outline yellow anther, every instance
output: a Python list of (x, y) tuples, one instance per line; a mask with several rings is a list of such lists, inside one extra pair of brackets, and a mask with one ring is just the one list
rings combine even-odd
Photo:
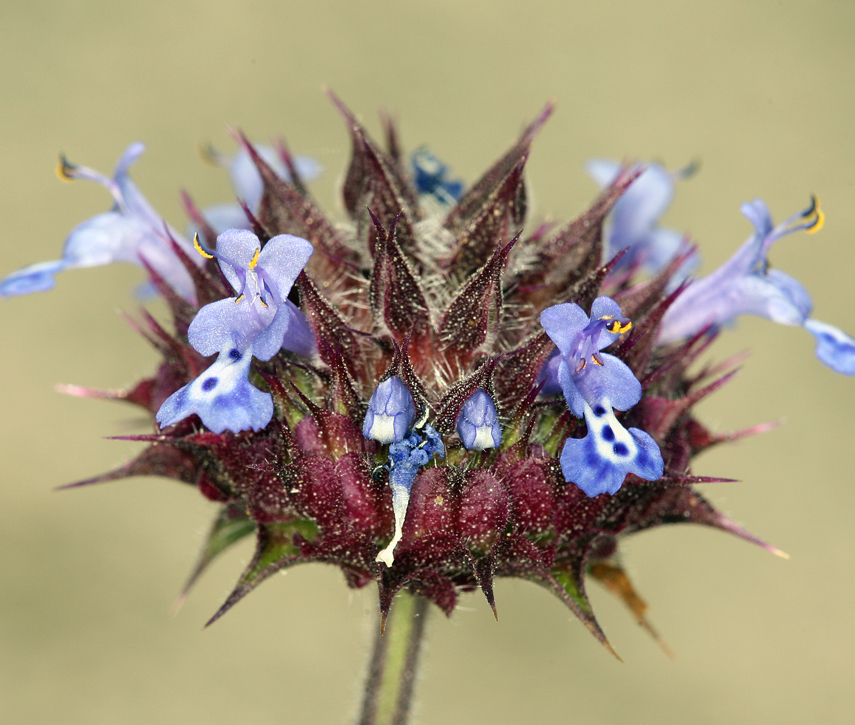
[(69, 163), (64, 156), (60, 156), (58, 164), (56, 168), (56, 175), (61, 181), (68, 182), (73, 181), (75, 177), (70, 173), (75, 169), (74, 165)]
[(818, 232), (824, 225), (825, 216), (821, 209), (818, 197), (812, 195), (812, 204), (807, 216), (811, 214), (815, 214), (815, 219), (809, 226), (805, 228), (805, 232), (812, 234)]
[(594, 363), (599, 366), (603, 366), (604, 362), (601, 357), (597, 354), (592, 354), (591, 358)]
[(258, 260), (260, 252), (260, 248), (256, 250), (253, 256), (253, 257), (248, 266), (249, 269), (253, 269), (256, 267)]
[(614, 333), (621, 334), (628, 331), (632, 328), (632, 322), (628, 320), (626, 324), (621, 324), (619, 320), (616, 320), (608, 326), (607, 329), (609, 332)]
[(259, 300), (262, 305), (266, 308), (270, 307), (269, 306), (262, 297), (259, 297)]
[(242, 294), (234, 300), (236, 305), (238, 303), (245, 298), (245, 296), (246, 295)]
[(209, 259), (213, 259), (215, 256), (207, 252), (201, 245), (199, 241), (199, 237), (198, 233), (195, 233), (193, 243), (194, 247), (199, 254), (205, 258)]

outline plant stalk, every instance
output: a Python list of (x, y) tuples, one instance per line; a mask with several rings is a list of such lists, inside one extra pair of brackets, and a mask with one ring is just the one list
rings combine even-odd
[(388, 616), (384, 633), (378, 628), (366, 685), (359, 725), (406, 725), (410, 711), (421, 644), (425, 628), (428, 603), (426, 599), (402, 591), (396, 598)]

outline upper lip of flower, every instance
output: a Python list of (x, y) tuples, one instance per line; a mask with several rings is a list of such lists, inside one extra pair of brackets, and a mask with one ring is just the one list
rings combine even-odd
[(616, 341), (621, 334), (631, 327), (630, 321), (622, 316), (619, 305), (608, 297), (599, 297), (592, 304), (591, 318), (576, 304), (562, 304), (545, 309), (541, 314), (541, 323), (549, 336), (559, 348), (562, 360), (559, 364), (558, 378), (570, 408), (577, 417), (583, 417), (584, 402), (593, 407), (599, 404), (603, 396), (607, 396), (611, 404), (621, 410), (628, 410), (641, 398), (641, 388), (636, 378), (623, 362), (611, 355), (598, 352)]

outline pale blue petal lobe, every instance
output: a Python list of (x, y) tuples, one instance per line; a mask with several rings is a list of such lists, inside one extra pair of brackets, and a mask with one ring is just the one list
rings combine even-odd
[(574, 303), (564, 303), (547, 308), (542, 311), (540, 317), (541, 324), (549, 336), (563, 354), (568, 354), (574, 346), (577, 335), (585, 328), (589, 321), (588, 317), (580, 307)]
[(205, 357), (212, 355), (220, 351), (228, 341), (232, 340), (237, 335), (244, 340), (243, 349), (248, 345), (242, 332), (244, 320), (244, 310), (239, 305), (244, 303), (235, 304), (235, 298), (226, 298), (209, 304), (201, 308), (191, 323), (188, 330), (188, 341), (192, 347)]
[(243, 430), (262, 430), (270, 421), (274, 411), (272, 397), (269, 393), (262, 392), (249, 383), (247, 377), (252, 357), (251, 347), (242, 354), (235, 350), (225, 348), (213, 365), (195, 380), (180, 389), (166, 400), (156, 415), (156, 419), (161, 428), (168, 427), (193, 414), (198, 415), (206, 427), (217, 434), (229, 430), (236, 433)]
[(282, 307), (288, 308), (289, 314), (289, 322), (288, 329), (281, 347), (302, 357), (311, 358), (317, 353), (317, 340), (315, 334), (304, 313), (287, 299)]
[(565, 479), (574, 483), (590, 497), (603, 493), (614, 494), (620, 489), (627, 474), (632, 473), (646, 480), (657, 480), (664, 472), (664, 463), (659, 448), (650, 436), (639, 429), (633, 428), (627, 431), (616, 418), (610, 407), (606, 405), (593, 410), (586, 405), (585, 414), (588, 430), (587, 435), (581, 439), (568, 438), (560, 456), (560, 462)]
[(253, 343), (254, 355), (260, 360), (270, 360), (283, 346), (286, 336), (290, 336), (290, 324), (292, 317), (292, 313), (289, 307), (283, 303), (278, 309), (270, 324), (258, 334)]
[(838, 328), (826, 323), (813, 319), (808, 319), (805, 324), (805, 328), (815, 337), (817, 343), (815, 353), (818, 359), (834, 371), (849, 376), (855, 375), (855, 340)]
[(0, 298), (8, 297), (46, 291), (52, 289), (55, 285), (54, 275), (66, 267), (63, 260), (57, 260), (30, 265), (9, 275), (0, 282)]
[(604, 382), (602, 386), (602, 397), (608, 400), (612, 407), (622, 411), (628, 410), (638, 403), (641, 398), (642, 392), (640, 383), (627, 365), (621, 359), (606, 353), (601, 354), (604, 365), (593, 370), (599, 370)]
[(269, 240), (259, 255), (258, 266), (264, 269), (277, 284), (280, 299), (286, 299), (297, 277), (308, 262), (313, 252), (313, 247), (307, 240), (291, 235), (278, 235)]

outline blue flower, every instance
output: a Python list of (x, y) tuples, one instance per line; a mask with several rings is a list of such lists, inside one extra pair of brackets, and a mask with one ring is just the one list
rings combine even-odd
[(412, 431), (403, 439), (389, 446), (389, 484), (392, 490), (395, 531), (392, 539), (386, 547), (376, 555), (376, 561), (385, 563), (390, 568), (394, 561), (394, 550), (401, 538), (412, 486), (419, 469), (430, 462), (436, 454), (443, 459), (445, 455), (445, 447), (438, 432), (427, 423), (422, 432)]
[(690, 337), (708, 327), (714, 328), (730, 323), (742, 314), (754, 314), (784, 325), (803, 326), (817, 339), (816, 354), (820, 361), (837, 372), (849, 375), (855, 374), (855, 340), (835, 327), (808, 317), (813, 307), (810, 295), (796, 279), (768, 266), (767, 255), (773, 243), (782, 237), (799, 230), (814, 233), (822, 227), (824, 217), (815, 199), (807, 209), (791, 216), (780, 225), (774, 226), (769, 210), (761, 199), (742, 205), (742, 212), (754, 226), (755, 232), (726, 263), (707, 276), (692, 282), (667, 311), (660, 327), (658, 342), (666, 343)]
[(478, 389), (464, 402), (457, 420), (457, 431), (461, 438), (466, 449), (480, 451), (500, 446), (502, 438), (502, 432), (495, 404), (490, 396), (482, 389)]
[[(236, 197), (244, 201), (249, 209), (257, 214), (263, 194), (264, 187), (261, 176), (248, 152), (242, 149), (230, 157), (211, 148), (206, 150), (206, 156), (212, 161), (228, 171), (234, 192)], [(225, 203), (207, 207), (202, 213), (206, 220), (218, 234), (228, 229), (251, 229), (251, 224), (239, 203)], [(260, 144), (253, 146), (263, 160), (268, 164), (279, 177), (288, 182), (292, 181), (290, 173), (280, 153), (271, 146)], [(307, 156), (298, 155), (293, 157), (293, 163), (302, 181), (311, 181), (321, 174), (322, 168), (316, 160)]]
[(434, 197), (443, 204), (452, 205), (458, 200), (463, 190), (463, 183), (459, 180), (450, 180), (446, 177), (450, 168), (444, 164), (425, 147), (421, 147), (411, 154), (411, 163), (416, 188), (420, 195), (429, 195)]
[(264, 428), (273, 415), (272, 397), (249, 384), (247, 377), (252, 356), (268, 361), (282, 348), (310, 357), (316, 349), (314, 335), (303, 313), (286, 299), (296, 279), (314, 250), (307, 240), (289, 235), (279, 235), (269, 240), (263, 250), (256, 235), (246, 230), (228, 230), (218, 237), (215, 253), (205, 250), (196, 242), (198, 249), (204, 256), (217, 258), (224, 276), (239, 295), (208, 304), (199, 311), (188, 328), (188, 343), (205, 357), (219, 352), (217, 360), (206, 372), (168, 398), (157, 413), (156, 419), (161, 427), (172, 425), (194, 413), (198, 415), (206, 426), (216, 432)]
[[(677, 256), (688, 252), (691, 248), (685, 236), (673, 230), (660, 227), (659, 220), (669, 207), (674, 194), (675, 178), (683, 178), (694, 172), (695, 166), (690, 166), (675, 172), (669, 172), (661, 166), (650, 163), (616, 203), (611, 214), (611, 224), (607, 235), (608, 243), (606, 258), (611, 260), (620, 250), (629, 249), (620, 263), (620, 267), (641, 267), (651, 274), (655, 274), (663, 269)], [(602, 188), (608, 187), (618, 176), (621, 166), (618, 162), (607, 160), (591, 160), (586, 165), (587, 171)], [(695, 252), (682, 266), (672, 283), (674, 289), (698, 265), (699, 257)]]
[(392, 376), (378, 385), (370, 398), (362, 429), (364, 437), (384, 444), (397, 443), (403, 440), (416, 418), (416, 406), (410, 391), (398, 376)]
[(636, 428), (626, 430), (615, 417), (613, 409), (628, 410), (641, 399), (641, 386), (629, 368), (618, 358), (600, 351), (617, 340), (618, 336), (631, 328), (631, 322), (621, 314), (620, 306), (609, 297), (599, 297), (593, 302), (590, 319), (577, 304), (561, 304), (545, 309), (541, 314), (541, 324), (559, 350), (557, 369), (558, 382), (571, 411), (576, 416), (585, 418), (588, 430), (585, 439), (569, 438), (565, 443), (560, 460), (565, 479), (574, 483), (590, 497), (604, 492), (613, 494), (620, 488), (627, 474), (632, 473), (647, 480), (656, 480), (663, 474), (664, 463), (658, 446), (648, 434)]
[(65, 269), (99, 266), (115, 262), (127, 262), (141, 266), (145, 262), (187, 300), (194, 301), (194, 290), (190, 275), (173, 251), (169, 239), (169, 235), (190, 253), (192, 248), (189, 242), (166, 224), (150, 205), (130, 178), (128, 170), (144, 150), (144, 144), (134, 143), (128, 147), (118, 162), (112, 180), (87, 167), (73, 165), (62, 159), (57, 173), (65, 180), (82, 178), (92, 180), (105, 186), (113, 197), (114, 205), (111, 211), (97, 215), (75, 227), (66, 240), (61, 259), (28, 266), (10, 275), (0, 282), (0, 298), (49, 290), (55, 286), (54, 274)]

